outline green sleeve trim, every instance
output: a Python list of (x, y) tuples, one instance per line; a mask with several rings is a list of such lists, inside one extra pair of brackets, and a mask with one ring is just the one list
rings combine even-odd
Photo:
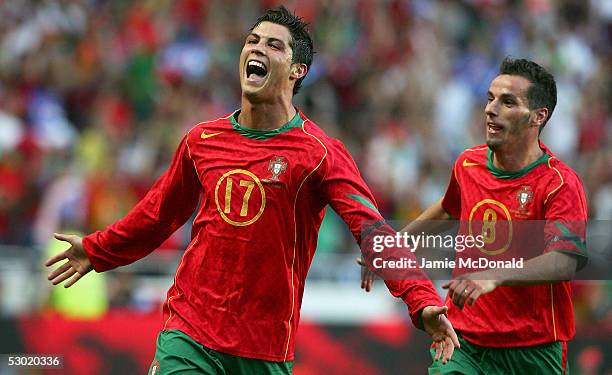
[(359, 243), (361, 246), (361, 241), (366, 238), (370, 237), (378, 228), (386, 224), (387, 223), (383, 220), (378, 220), (380, 221), (376, 221), (371, 224), (367, 224), (363, 226), (362, 232), (360, 238)]
[(230, 121), (233, 128), (240, 134), (246, 137), (257, 140), (266, 140), (271, 138), (276, 135), (284, 133), (294, 128), (303, 126), (304, 121), (299, 114), (298, 110), (296, 114), (290, 121), (279, 128), (275, 129), (267, 130), (263, 130), (247, 128), (240, 125), (237, 120), (240, 110), (236, 110), (230, 117)]
[(376, 207), (375, 205), (365, 198), (361, 196), (354, 194), (346, 194), (346, 196), (358, 202), (371, 209), (380, 215), (380, 213)]
[(424, 308), (422, 308), (418, 313), (418, 321), (419, 327), (416, 327), (423, 330), (424, 330), (424, 321), (422, 316)]
[(385, 220), (374, 221), (373, 223), (368, 225), (364, 225), (362, 232), (361, 239), (366, 238), (367, 238), (375, 231), (380, 227), (386, 224)]
[(539, 165), (548, 161), (552, 157), (545, 152), (541, 157), (521, 170), (514, 172), (506, 171), (496, 167), (493, 164), (493, 153), (491, 149), (488, 149), (487, 156), (487, 167), (490, 173), (495, 177), (501, 179), (512, 179), (519, 178), (525, 175), (530, 171)]
[(549, 244), (558, 241), (569, 241), (573, 242), (576, 247), (583, 253), (586, 254), (588, 253), (585, 240), (577, 234), (572, 232), (565, 226), (561, 223), (557, 221), (555, 224), (560, 231), (561, 231), (563, 235), (562, 237), (556, 236), (552, 238)]

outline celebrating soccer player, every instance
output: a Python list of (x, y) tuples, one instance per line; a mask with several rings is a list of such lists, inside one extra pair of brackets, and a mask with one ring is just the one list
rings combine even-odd
[[(455, 278), (444, 286), (448, 291), (449, 317), (460, 336), (461, 349), (445, 367), (434, 361), (429, 373), (444, 374), (565, 374), (567, 370), (567, 343), (575, 334), (570, 281), (578, 268), (586, 263), (585, 232), (587, 213), (585, 195), (581, 181), (575, 172), (556, 158), (538, 138), (556, 105), (556, 84), (552, 75), (533, 61), (506, 58), (501, 64), (499, 74), (490, 84), (486, 109), (486, 144), (465, 150), (457, 159), (453, 168), (449, 185), (443, 198), (427, 210), (405, 230), (414, 231), (417, 226), (425, 226), (425, 221), (452, 218), (461, 220), (460, 232), (481, 228), (487, 245), (478, 249), (479, 254), (492, 258), (510, 254), (526, 254), (535, 249), (541, 254), (525, 261), (523, 268), (487, 270), (467, 273), (455, 272)], [(370, 289), (373, 275), (364, 268), (361, 288)]]
[[(167, 171), (128, 215), (107, 228), (82, 238), (60, 234), (55, 237), (71, 244), (70, 249), (46, 261), (48, 266), (63, 260), (68, 260), (48, 275), (54, 285), (68, 279), (67, 288), (93, 269), (101, 272), (136, 261), (154, 250), (189, 218), (199, 205), (192, 231), (192, 239), (184, 253), (163, 307), (164, 321), (151, 371), (155, 373), (291, 374), (295, 339), (306, 275), (316, 247), (317, 235), (326, 205), (330, 204), (349, 226), (358, 243), (362, 243), (362, 225), (383, 220), (351, 157), (340, 141), (330, 138), (291, 103), (309, 69), (313, 54), (312, 42), (301, 19), (281, 7), (267, 12), (257, 20), (246, 39), (239, 60), (239, 70), (242, 93), (240, 109), (221, 118), (197, 124), (184, 136)], [(391, 293), (407, 302), (413, 322), (433, 336), (438, 356), (448, 361), (458, 341), (445, 315), (446, 309), (429, 280), (387, 282)]]

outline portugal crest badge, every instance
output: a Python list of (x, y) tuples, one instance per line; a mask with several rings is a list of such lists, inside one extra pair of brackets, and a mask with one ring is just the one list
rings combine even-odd
[(266, 180), (269, 182), (279, 182), (279, 178), (280, 174), (284, 172), (287, 168), (288, 164), (283, 156), (274, 156), (269, 162), (268, 169), (271, 173), (271, 176)]
[(530, 186), (522, 186), (517, 193), (516, 197), (519, 203), (519, 210), (522, 211), (526, 210), (526, 208), (527, 204), (531, 202), (533, 199), (533, 192)]

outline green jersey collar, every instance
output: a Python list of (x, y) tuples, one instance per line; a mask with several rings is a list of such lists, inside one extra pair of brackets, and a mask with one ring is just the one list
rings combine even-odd
[(263, 130), (247, 128), (240, 125), (237, 120), (240, 110), (236, 110), (230, 117), (232, 127), (242, 135), (249, 138), (259, 140), (266, 140), (276, 135), (284, 133), (296, 127), (301, 127), (305, 121), (301, 117), (298, 110), (294, 117), (290, 121), (279, 128), (275, 129), (267, 130)]
[(489, 147), (487, 155), (487, 167), (490, 172), (494, 177), (502, 179), (512, 179), (521, 177), (525, 175), (530, 171), (540, 164), (545, 163), (552, 157), (545, 150), (543, 155), (535, 161), (524, 168), (518, 171), (512, 172), (503, 170), (494, 166), (493, 161), (493, 152)]

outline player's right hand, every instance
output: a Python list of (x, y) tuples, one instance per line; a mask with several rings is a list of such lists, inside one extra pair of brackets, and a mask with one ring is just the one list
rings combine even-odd
[(455, 348), (460, 348), (460, 343), (451, 323), (445, 315), (448, 310), (448, 306), (426, 306), (422, 311), (421, 315), (424, 329), (431, 336), (434, 343), (435, 351), (434, 361), (438, 361), (442, 357), (442, 363), (445, 364), (451, 360)]
[(375, 277), (376, 279), (376, 274), (370, 270), (365, 262), (362, 258), (357, 258), (356, 261), (361, 267), (361, 288), (368, 292), (370, 291), (374, 283)]
[(83, 246), (82, 239), (80, 236), (54, 233), (54, 237), (59, 240), (67, 242), (71, 245), (70, 248), (48, 259), (45, 264), (47, 268), (65, 259), (68, 261), (58, 267), (48, 275), (48, 279), (54, 286), (72, 277), (64, 286), (66, 288), (70, 287), (86, 274), (91, 271), (93, 267)]

